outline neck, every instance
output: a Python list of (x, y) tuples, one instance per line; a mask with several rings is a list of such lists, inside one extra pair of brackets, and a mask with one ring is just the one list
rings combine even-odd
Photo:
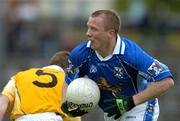
[(105, 45), (99, 50), (96, 51), (104, 58), (113, 53), (116, 43), (116, 40), (115, 39), (109, 42), (109, 43)]

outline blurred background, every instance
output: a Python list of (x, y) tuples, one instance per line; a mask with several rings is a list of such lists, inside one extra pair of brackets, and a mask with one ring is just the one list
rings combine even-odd
[[(0, 0), (0, 73), (0, 91), (12, 75), (21, 70), (32, 67), (41, 67), (47, 65), (49, 59), (54, 52), (61, 50), (67, 50), (71, 51), (72, 48), (84, 39), (86, 39), (85, 33), (86, 31), (86, 23), (89, 15), (94, 11), (100, 9), (114, 9), (120, 14), (122, 21), (122, 26), (120, 36), (124, 36), (136, 42), (151, 55), (169, 66), (174, 76), (175, 83), (175, 87), (159, 98), (160, 106), (160, 116), (158, 121), (179, 121), (180, 105), (179, 101), (180, 99), (180, 82), (177, 80), (180, 80), (180, 24), (180, 0)], [(84, 116), (83, 117), (83, 121), (103, 121), (103, 118), (101, 110), (97, 108), (92, 112)], [(9, 121), (8, 117), (5, 121)]]

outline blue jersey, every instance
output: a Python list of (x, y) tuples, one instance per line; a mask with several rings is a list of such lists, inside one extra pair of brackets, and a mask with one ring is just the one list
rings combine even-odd
[(120, 95), (132, 96), (146, 88), (150, 82), (158, 81), (164, 78), (171, 77), (172, 76), (167, 66), (161, 63), (149, 55), (138, 46), (137, 44), (126, 38), (121, 38), (118, 36), (117, 40), (116, 45), (112, 54), (107, 57), (103, 58), (95, 51), (90, 47), (90, 41), (86, 40), (73, 49), (69, 59), (67, 68), (66, 81), (68, 84), (76, 78), (80, 77), (87, 76), (96, 82), (100, 88), (101, 94), (99, 105), (103, 110), (107, 106), (103, 102), (104, 99), (109, 99), (113, 97), (113, 93)]

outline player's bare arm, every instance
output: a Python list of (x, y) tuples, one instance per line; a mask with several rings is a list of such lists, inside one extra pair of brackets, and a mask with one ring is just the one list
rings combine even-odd
[(3, 117), (5, 114), (8, 107), (9, 102), (9, 98), (7, 96), (1, 95), (0, 96), (0, 121), (3, 121)]
[(173, 87), (174, 83), (173, 79), (171, 78), (166, 78), (162, 80), (157, 82), (153, 82), (147, 89), (133, 96), (134, 101), (135, 105), (136, 105), (146, 102), (148, 100), (158, 97), (164, 93), (169, 89), (172, 87)]
[[(81, 121), (81, 117), (66, 117), (65, 116), (64, 121)], [(67, 90), (68, 85), (64, 80), (63, 87), (63, 99), (64, 101), (65, 97)]]

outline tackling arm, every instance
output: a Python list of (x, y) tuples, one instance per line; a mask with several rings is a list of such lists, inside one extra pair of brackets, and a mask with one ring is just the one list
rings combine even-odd
[(165, 78), (157, 82), (153, 82), (147, 89), (133, 96), (133, 98), (135, 105), (137, 105), (145, 102), (151, 99), (155, 99), (154, 98), (158, 97), (163, 94), (169, 89), (174, 86), (174, 80), (171, 78)]
[(77, 108), (70, 111), (69, 112), (68, 107), (66, 99), (66, 93), (68, 85), (64, 80), (63, 89), (63, 102), (61, 106), (61, 109), (66, 115), (67, 113), (68, 119), (66, 120), (70, 121), (68, 120), (72, 121), (70, 120), (77, 121), (75, 120), (80, 121), (81, 121), (80, 115), (81, 116), (87, 113), (86, 111), (82, 110), (79, 109), (81, 108)]
[(8, 97), (4, 95), (0, 95), (0, 121), (3, 121), (3, 118), (7, 110), (9, 102), (10, 102)]
[(66, 96), (66, 92), (67, 90), (68, 84), (64, 81), (63, 86), (63, 98), (64, 100)]

